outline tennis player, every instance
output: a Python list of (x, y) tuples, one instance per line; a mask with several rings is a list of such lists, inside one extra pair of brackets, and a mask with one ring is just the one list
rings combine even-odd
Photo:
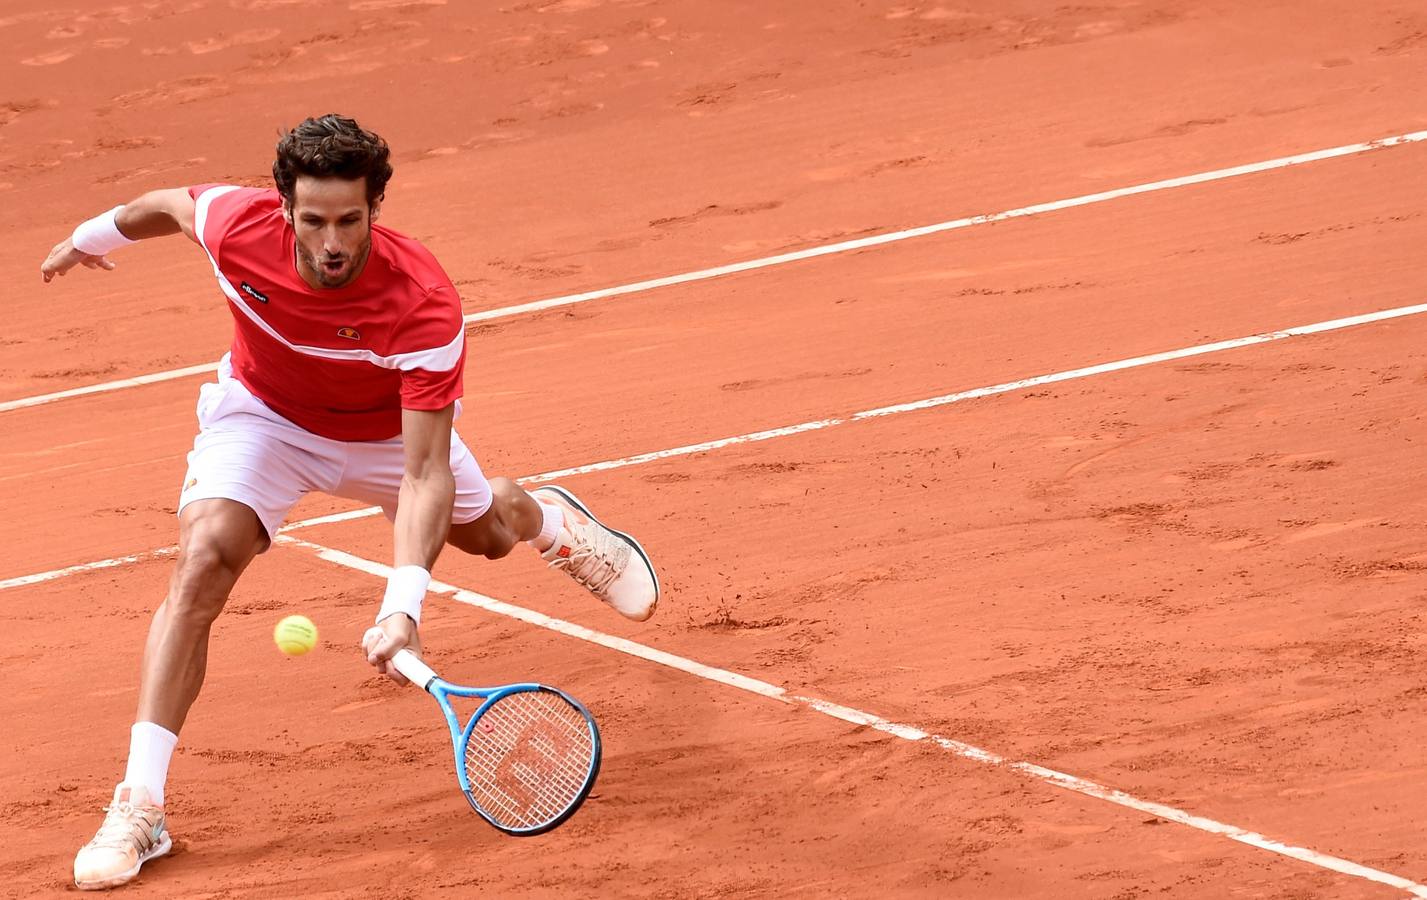
[(328, 115), (307, 120), (279, 139), (273, 170), (275, 190), (213, 184), (154, 191), (80, 224), (41, 265), (46, 283), (77, 266), (111, 271), (110, 253), (136, 241), (182, 233), (205, 251), (235, 320), (234, 342), (220, 364), (217, 382), (202, 386), (197, 406), (198, 430), (179, 498), (180, 550), (165, 599), (154, 614), (147, 639), (127, 766), (97, 834), (75, 857), (74, 879), (80, 889), (110, 888), (134, 879), (143, 864), (172, 848), (164, 812), (164, 785), (178, 734), (203, 682), (210, 629), (244, 568), (268, 547), (295, 501), (311, 490), (381, 506), (394, 523), (395, 566), (362, 650), (378, 671), (403, 682), (388, 660), (403, 647), (420, 653), (418, 627), (432, 567), (444, 544), (497, 560), (522, 541), (628, 619), (642, 621), (652, 615), (660, 592), (649, 557), (632, 537), (602, 525), (571, 492), (550, 485), (528, 493), (507, 478), (487, 478), (453, 427), (463, 391), (465, 338), (460, 297), (434, 256), (416, 241), (377, 224), (391, 168), (387, 143), (349, 118)]

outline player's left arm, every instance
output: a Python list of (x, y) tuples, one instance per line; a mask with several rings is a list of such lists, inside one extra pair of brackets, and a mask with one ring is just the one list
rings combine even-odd
[(106, 255), (123, 246), (145, 239), (180, 233), (195, 241), (195, 200), (185, 187), (150, 191), (125, 204), (82, 223), (71, 236), (54, 246), (41, 266), (42, 279), (47, 283), (78, 265), (93, 269), (113, 270), (116, 266)]
[(390, 578), (376, 627), (369, 631), (363, 645), (371, 664), (400, 683), (406, 681), (388, 661), (399, 650), (407, 646), (420, 654), (418, 627), (421, 607), (430, 579), (430, 570), (445, 543), (450, 526), (455, 494), (455, 482), (450, 463), (451, 436), (455, 405), (436, 410), (402, 410), (402, 435), (405, 453), (405, 469), (399, 492), (394, 531), (394, 571)]

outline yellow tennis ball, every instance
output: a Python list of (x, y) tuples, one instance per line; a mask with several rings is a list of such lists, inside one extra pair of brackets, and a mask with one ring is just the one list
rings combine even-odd
[(315, 625), (307, 617), (300, 615), (290, 615), (280, 620), (274, 630), (273, 637), (280, 651), (291, 656), (299, 656), (311, 651), (317, 642), (318, 633)]

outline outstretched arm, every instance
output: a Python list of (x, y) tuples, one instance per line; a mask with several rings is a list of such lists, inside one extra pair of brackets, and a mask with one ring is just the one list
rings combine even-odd
[(447, 539), (455, 495), (455, 482), (450, 463), (451, 433), (455, 404), (438, 411), (402, 410), (402, 434), (405, 456), (405, 470), (399, 493), (394, 532), (395, 555), (394, 564), (376, 626), (367, 633), (363, 643), (370, 663), (396, 680), (405, 681), (388, 661), (399, 650), (407, 646), (420, 654), (418, 631), (421, 605), (430, 580), (430, 570)]
[(77, 265), (93, 269), (112, 270), (116, 265), (106, 257), (112, 250), (138, 240), (180, 233), (196, 241), (194, 227), (196, 203), (185, 187), (152, 191), (123, 206), (102, 214), (80, 225), (71, 236), (55, 246), (42, 265), (41, 272), (46, 283)]

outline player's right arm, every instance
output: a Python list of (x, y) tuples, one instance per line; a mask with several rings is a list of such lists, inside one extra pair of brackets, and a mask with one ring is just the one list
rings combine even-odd
[(194, 231), (196, 202), (186, 187), (151, 191), (123, 206), (97, 216), (80, 225), (71, 236), (54, 247), (42, 265), (41, 272), (46, 283), (77, 265), (93, 269), (112, 270), (116, 265), (106, 257), (113, 250), (139, 240), (183, 232), (191, 240), (198, 241)]

